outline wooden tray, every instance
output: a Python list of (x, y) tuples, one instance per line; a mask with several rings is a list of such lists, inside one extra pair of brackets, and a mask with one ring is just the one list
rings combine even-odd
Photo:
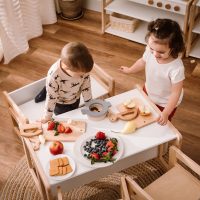
[(67, 126), (71, 128), (72, 129), (72, 133), (69, 134), (61, 133), (60, 134), (55, 136), (55, 132), (54, 130), (50, 131), (47, 130), (48, 125), (47, 123), (43, 125), (43, 134), (46, 140), (49, 141), (74, 141), (80, 136), (85, 133), (86, 129), (86, 122), (84, 121), (79, 121), (71, 120), (71, 122), (60, 122), (59, 120), (59, 123), (61, 123), (65, 126)]
[[(138, 113), (138, 116), (134, 119), (132, 120), (135, 122), (136, 126), (136, 128), (140, 128), (150, 124), (156, 121), (156, 117), (151, 114), (147, 116), (143, 116)], [(126, 108), (123, 104), (119, 104), (117, 107), (117, 108), (119, 111), (120, 112), (124, 112), (130, 110), (130, 108)], [(133, 101), (135, 102), (137, 109), (140, 106), (144, 105), (144, 104), (140, 99), (134, 98)], [(126, 116), (128, 119), (129, 115), (128, 117), (129, 114), (127, 114)], [(152, 109), (151, 106), (150, 109)]]

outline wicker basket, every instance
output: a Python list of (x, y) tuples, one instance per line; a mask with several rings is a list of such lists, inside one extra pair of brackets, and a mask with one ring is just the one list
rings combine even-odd
[(111, 28), (117, 30), (127, 32), (134, 32), (138, 25), (139, 24), (139, 20), (134, 18), (123, 15), (116, 13), (112, 13), (110, 16), (110, 18)]

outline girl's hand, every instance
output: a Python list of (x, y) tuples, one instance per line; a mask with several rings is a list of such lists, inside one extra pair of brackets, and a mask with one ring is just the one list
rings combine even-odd
[(120, 71), (127, 74), (130, 73), (130, 68), (125, 66), (121, 66), (119, 69), (119, 71)]
[(158, 123), (163, 126), (167, 124), (168, 120), (168, 116), (170, 116), (164, 112), (161, 112), (161, 113), (157, 120)]

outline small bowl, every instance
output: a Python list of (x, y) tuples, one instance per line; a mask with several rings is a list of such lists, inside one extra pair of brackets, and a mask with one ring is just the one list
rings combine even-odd
[(101, 120), (105, 118), (108, 112), (109, 107), (111, 106), (110, 102), (106, 102), (105, 100), (98, 99), (94, 99), (90, 101), (86, 103), (85, 102), (85, 107), (82, 109), (81, 110), (82, 114), (86, 114), (89, 119), (96, 120)]

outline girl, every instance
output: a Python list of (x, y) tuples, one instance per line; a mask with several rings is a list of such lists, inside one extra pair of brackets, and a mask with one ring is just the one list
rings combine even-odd
[(178, 57), (180, 53), (184, 51), (184, 42), (182, 32), (178, 23), (172, 20), (168, 19), (157, 19), (157, 20), (150, 22), (148, 26), (148, 32), (146, 38), (147, 46), (142, 58), (138, 59), (130, 68), (123, 66), (120, 67), (120, 71), (127, 73), (135, 73), (145, 69), (146, 80), (144, 90), (148, 95), (152, 101), (156, 104), (161, 111), (161, 113), (157, 120), (160, 125), (166, 125), (168, 118), (170, 122), (176, 110), (177, 106), (181, 103), (183, 95), (183, 81), (185, 77), (184, 74), (184, 66), (180, 57)]

